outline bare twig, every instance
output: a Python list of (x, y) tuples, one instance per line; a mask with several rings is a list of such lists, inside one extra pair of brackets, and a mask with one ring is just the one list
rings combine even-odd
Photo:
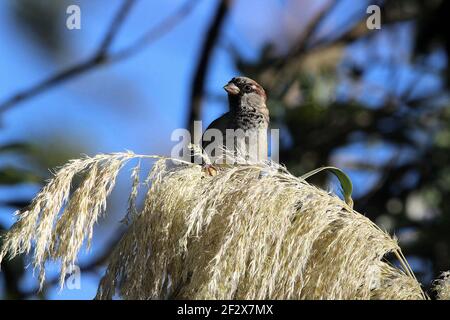
[(275, 61), (273, 68), (278, 71), (272, 79), (266, 81), (266, 85), (270, 91), (273, 88), (280, 78), (286, 77), (284, 70), (292, 68), (285, 68), (288, 66), (294, 61), (298, 62), (300, 57), (304, 56), (308, 51), (312, 51), (314, 47), (311, 42), (322, 24), (341, 1), (332, 0), (325, 4), (323, 8), (308, 22), (304, 30), (301, 34), (299, 39), (296, 41), (296, 45), (292, 47), (289, 53), (285, 56)]
[(192, 83), (189, 112), (187, 126), (192, 133), (193, 131), (193, 124), (195, 120), (199, 120), (201, 117), (201, 104), (204, 93), (205, 81), (207, 74), (211, 55), (219, 37), (221, 28), (226, 17), (232, 2), (232, 0), (221, 0), (216, 10), (214, 17), (209, 26), (202, 48), (194, 74)]
[(110, 57), (108, 61), (116, 61), (124, 59), (134, 54), (142, 49), (149, 44), (157, 40), (177, 26), (179, 22), (185, 18), (192, 12), (196, 5), (202, 1), (191, 1), (187, 0), (175, 13), (164, 20), (159, 24), (145, 33), (129, 46), (121, 50)]
[[(100, 59), (89, 59), (85, 61), (77, 64), (59, 72), (53, 75), (39, 83), (28, 88), (18, 93), (7, 99), (7, 100), (0, 104), (0, 113), (6, 111), (10, 109), (14, 106), (19, 103), (27, 100), (58, 84), (60, 84), (69, 79), (72, 79), (82, 74), (96, 66), (100, 65), (105, 61)], [(97, 58), (97, 55), (94, 57)]]
[[(275, 86), (279, 79), (284, 79), (289, 78), (289, 73), (296, 69), (306, 55), (312, 55), (316, 52), (332, 47), (344, 46), (370, 35), (374, 35), (375, 31), (367, 28), (365, 18), (365, 12), (358, 12), (349, 16), (346, 23), (353, 26), (346, 31), (338, 35), (332, 34), (328, 36), (323, 36), (319, 39), (315, 39), (314, 37), (322, 24), (342, 1), (332, 0), (327, 3), (309, 22), (302, 33), (295, 46), (293, 46), (288, 54), (274, 63), (273, 68), (275, 72), (273, 76), (266, 80), (266, 85), (269, 90), (279, 92)], [(389, 15), (387, 10), (382, 10), (383, 15), (382, 20), (384, 26), (398, 22), (412, 19), (416, 13)], [(384, 9), (384, 4), (380, 6)]]
[(136, 0), (125, 0), (123, 4), (117, 13), (100, 46), (99, 45), (98, 55), (104, 54), (108, 50), (115, 38), (122, 25), (129, 13), (133, 5), (135, 4)]
[(152, 28), (141, 37), (127, 47), (115, 53), (108, 53), (108, 51), (122, 25), (132, 6), (136, 0), (126, 0), (116, 15), (106, 35), (101, 44), (93, 56), (86, 60), (69, 67), (26, 89), (8, 98), (0, 104), (0, 113), (8, 110), (17, 104), (25, 101), (51, 88), (64, 82), (75, 78), (100, 66), (119, 61), (136, 53), (141, 49), (155, 41), (163, 36), (173, 29), (181, 20), (187, 16), (200, 1), (187, 1), (174, 15), (167, 18), (153, 28)]
[(308, 47), (322, 24), (341, 1), (334, 1), (330, 1), (309, 21), (297, 42), (295, 47), (291, 51), (287, 59), (297, 56), (303, 53)]

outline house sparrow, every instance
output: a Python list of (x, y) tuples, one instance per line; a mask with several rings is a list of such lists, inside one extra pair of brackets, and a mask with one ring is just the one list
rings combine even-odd
[[(268, 156), (267, 130), (269, 125), (269, 111), (266, 105), (267, 96), (262, 86), (252, 79), (245, 77), (235, 77), (224, 86), (224, 90), (228, 93), (229, 111), (211, 123), (205, 131), (202, 138), (202, 146), (206, 153), (210, 151), (208, 147), (214, 141), (210, 136), (214, 136), (214, 132), (207, 133), (211, 129), (216, 129), (220, 131), (223, 137), (222, 141), (215, 142), (222, 148), (235, 152), (241, 152), (240, 155), (245, 154), (248, 161), (260, 161), (267, 160)], [(236, 134), (236, 138), (228, 134), (231, 128)], [(229, 150), (231, 145), (234, 150)], [(241, 136), (243, 131), (245, 137)], [(232, 139), (227, 143), (227, 139)], [(207, 154), (210, 158), (212, 154)], [(256, 141), (250, 138), (258, 139)]]

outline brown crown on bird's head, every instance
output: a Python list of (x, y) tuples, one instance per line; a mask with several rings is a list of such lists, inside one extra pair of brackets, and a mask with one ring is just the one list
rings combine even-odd
[(225, 91), (227, 92), (229, 96), (242, 96), (246, 94), (256, 94), (266, 99), (266, 95), (265, 91), (262, 86), (255, 81), (247, 77), (235, 77), (229, 81), (227, 85), (224, 86)]

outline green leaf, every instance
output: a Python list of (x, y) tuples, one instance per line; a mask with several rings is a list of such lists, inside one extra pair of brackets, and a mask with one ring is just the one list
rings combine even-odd
[(327, 167), (321, 167), (311, 171), (301, 176), (301, 178), (305, 180), (318, 173), (324, 171), (328, 171), (334, 174), (338, 179), (340, 183), (345, 202), (352, 208), (353, 208), (353, 201), (351, 197), (353, 189), (353, 186), (350, 178), (340, 169), (335, 167), (329, 166)]

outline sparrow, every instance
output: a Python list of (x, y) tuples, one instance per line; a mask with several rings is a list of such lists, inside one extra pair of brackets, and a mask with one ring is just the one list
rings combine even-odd
[[(240, 148), (244, 147), (247, 155), (251, 161), (262, 161), (267, 160), (268, 156), (267, 130), (270, 122), (269, 111), (266, 105), (267, 96), (265, 91), (262, 86), (255, 81), (247, 77), (235, 77), (228, 82), (223, 88), (227, 92), (228, 96), (229, 111), (212, 122), (207, 128), (203, 134), (202, 139), (202, 146), (205, 151), (208, 151), (208, 147), (214, 140), (208, 137), (207, 131), (211, 129), (217, 129), (222, 133), (223, 139), (217, 142), (222, 148), (235, 152)], [(235, 138), (234, 143), (228, 144), (228, 146), (232, 145), (233, 150), (227, 149), (227, 129), (243, 132), (247, 137), (240, 136)], [(248, 139), (251, 134), (256, 135), (256, 141)]]

